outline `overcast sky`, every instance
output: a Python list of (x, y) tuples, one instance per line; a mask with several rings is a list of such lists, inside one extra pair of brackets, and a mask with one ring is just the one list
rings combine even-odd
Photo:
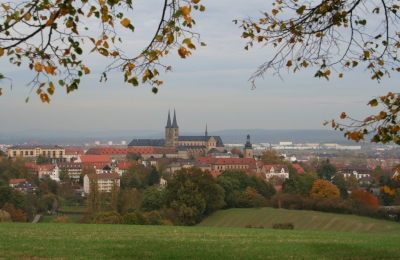
[[(185, 132), (203, 132), (207, 122), (209, 131), (228, 129), (330, 129), (322, 125), (325, 119), (338, 119), (341, 112), (345, 111), (357, 118), (363, 118), (377, 112), (365, 105), (372, 98), (398, 89), (399, 76), (393, 74), (390, 79), (386, 78), (379, 84), (375, 81), (370, 80), (371, 76), (368, 71), (355, 71), (348, 73), (340, 80), (334, 73), (330, 81), (314, 78), (315, 67), (299, 73), (283, 73), (284, 81), (270, 74), (257, 81), (257, 88), (252, 90), (248, 79), (258, 66), (265, 62), (274, 50), (256, 46), (248, 51), (244, 51), (245, 40), (240, 37), (242, 32), (231, 20), (248, 17), (259, 18), (259, 11), (271, 10), (271, 1), (259, 0), (201, 0), (206, 7), (205, 13), (195, 12), (193, 16), (197, 23), (194, 29), (202, 34), (202, 41), (207, 43), (207, 47), (200, 47), (186, 60), (181, 60), (175, 52), (163, 61), (173, 66), (173, 72), (161, 75), (164, 84), (157, 95), (151, 94), (151, 85), (141, 85), (136, 88), (124, 82), (122, 74), (117, 72), (109, 73), (109, 80), (105, 83), (99, 83), (100, 73), (109, 62), (96, 53), (84, 57), (91, 70), (91, 74), (83, 78), (79, 90), (66, 95), (64, 88), (57, 88), (50, 104), (43, 104), (37, 96), (26, 87), (33, 75), (27, 68), (27, 62), (20, 68), (10, 66), (4, 59), (0, 63), (3, 73), (13, 79), (11, 91), (9, 81), (2, 81), (3, 94), (0, 98), (0, 132), (8, 132), (24, 129), (77, 129), (93, 131), (108, 130), (128, 130), (147, 129), (163, 131), (169, 109), (176, 109), (179, 128)], [(127, 53), (138, 54), (154, 35), (162, 7), (160, 0), (134, 0), (134, 11), (128, 15), (136, 29), (134, 35), (122, 32), (123, 48)], [(23, 102), (30, 95), (30, 103)]]

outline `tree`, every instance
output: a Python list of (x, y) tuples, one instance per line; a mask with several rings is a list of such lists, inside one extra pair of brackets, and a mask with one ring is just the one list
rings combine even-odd
[(340, 192), (340, 196), (344, 199), (346, 199), (350, 196), (349, 195), (346, 185), (346, 180), (343, 174), (339, 173), (335, 175), (335, 177), (332, 182), (338, 188)]
[(283, 162), (278, 154), (275, 150), (267, 150), (262, 153), (261, 160), (265, 165), (278, 165), (283, 164)]
[(239, 158), (243, 158), (244, 156), (242, 151), (235, 147), (231, 149), (231, 153), (239, 156)]
[(318, 178), (313, 175), (308, 173), (300, 173), (290, 178), (285, 180), (282, 185), (282, 190), (284, 193), (295, 194), (305, 196), (309, 196), (314, 183), (317, 179)]
[(44, 155), (40, 154), (36, 159), (36, 164), (39, 165), (45, 165), (49, 162), (49, 158)]
[(358, 181), (354, 175), (350, 175), (352, 176), (346, 177), (346, 183), (345, 183), (347, 190), (352, 191), (357, 190), (359, 188), (359, 184)]
[(141, 201), (141, 205), (140, 207), (143, 212), (147, 212), (155, 210), (161, 210), (164, 203), (164, 200), (163, 195), (164, 189), (159, 189), (158, 187), (152, 186), (148, 186), (142, 193)]
[(370, 175), (373, 180), (373, 183), (376, 188), (379, 184), (379, 179), (381, 176), (385, 176), (385, 172), (382, 168), (382, 167), (378, 165), (375, 169), (373, 169)]
[(266, 200), (261, 194), (260, 195), (256, 189), (249, 187), (247, 187), (242, 193), (240, 199), (240, 203), (242, 207), (248, 208), (252, 207), (255, 208), (259, 208), (266, 205)]
[(110, 203), (110, 208), (112, 211), (116, 211), (117, 210), (117, 206), (119, 197), (119, 187), (115, 179), (111, 188)]
[(139, 161), (137, 160), (142, 159), (142, 157), (140, 153), (136, 153), (130, 152), (126, 155), (126, 159), (132, 161)]
[[(295, 72), (300, 69), (315, 66), (316, 72), (315, 77), (329, 79), (331, 71), (337, 71), (339, 77), (343, 77), (344, 73), (354, 68), (360, 63), (364, 63), (366, 68), (371, 72), (373, 80), (380, 80), (384, 75), (388, 75), (390, 70), (400, 70), (397, 55), (397, 50), (399, 42), (397, 35), (396, 26), (399, 22), (397, 13), (399, 6), (393, 0), (385, 1), (366, 0), (368, 1), (350, 0), (342, 1), (336, 0), (328, 1), (324, 0), (318, 1), (297, 1), (279, 0), (274, 2), (272, 12), (262, 12), (262, 18), (254, 21), (250, 18), (243, 20), (241, 26), (244, 30), (242, 36), (249, 40), (245, 49), (249, 48), (255, 43), (261, 43), (278, 49), (272, 59), (261, 65), (251, 78), (253, 85), (256, 78), (261, 77), (271, 69), (280, 76), (280, 69), (293, 67)], [(379, 21), (372, 23), (366, 23), (372, 16)]]
[(160, 176), (156, 168), (157, 167), (151, 166), (151, 171), (149, 175), (148, 180), (147, 182), (149, 186), (150, 186), (154, 184), (159, 184), (160, 182)]
[(26, 222), (27, 220), (27, 218), (23, 211), (20, 209), (15, 209), (13, 204), (6, 203), (2, 208), (3, 211), (7, 211), (11, 216), (12, 221), (15, 222)]
[(89, 180), (89, 192), (87, 201), (88, 203), (88, 210), (94, 212), (100, 210), (100, 191), (99, 191), (97, 175), (94, 174)]
[(66, 181), (70, 179), (69, 176), (68, 170), (65, 168), (61, 168), (60, 172), (59, 173), (59, 179), (62, 181)]
[(320, 179), (322, 179), (331, 180), (335, 175), (337, 171), (336, 167), (331, 164), (327, 161), (322, 161), (322, 162), (317, 168), (317, 174)]
[(363, 202), (367, 205), (371, 207), (376, 209), (379, 207), (378, 198), (372, 193), (367, 192), (364, 190), (356, 190), (351, 193), (350, 198), (354, 200), (362, 201)]
[(335, 187), (335, 186), (324, 180), (316, 180), (314, 183), (312, 188), (310, 192), (310, 196), (316, 198), (330, 198), (339, 197), (340, 195), (339, 189)]
[(224, 206), (224, 191), (216, 182), (214, 178), (208, 170), (204, 171), (197, 167), (192, 167), (190, 168), (183, 168), (175, 172), (174, 177), (169, 181), (165, 191), (165, 202), (166, 206), (176, 211), (178, 214), (180, 221), (183, 225), (193, 225), (201, 221), (205, 217), (209, 215)]
[[(92, 52), (112, 59), (111, 64), (107, 66), (101, 76), (101, 80), (107, 80), (107, 72), (117, 69), (122, 72), (125, 81), (137, 87), (140, 81), (154, 85), (152, 91), (157, 94), (157, 87), (163, 83), (156, 77), (160, 74), (157, 69), (171, 70), (170, 66), (161, 63), (160, 59), (176, 48), (181, 59), (191, 55), (191, 50), (196, 49), (195, 42), (200, 40), (199, 34), (194, 33), (191, 28), (196, 24), (192, 17), (192, 10), (205, 11), (205, 7), (198, 4), (201, 0), (163, 0), (162, 13), (155, 34), (143, 51), (133, 57), (127, 57), (119, 45), (123, 40), (118, 33), (119, 28), (133, 33), (135, 28), (131, 21), (127, 18), (129, 11), (133, 10), (132, 0), (120, 0), (98, 1), (90, 0), (70, 1), (24, 0), (15, 2), (2, 2), (0, 37), (0, 56), (6, 55), (11, 64), (18, 66), (25, 65), (35, 72), (36, 76), (28, 85), (35, 89), (42, 102), (50, 102), (49, 95), (53, 94), (55, 90), (54, 78), (61, 87), (65, 87), (68, 93), (77, 89), (81, 81), (81, 77), (90, 73), (90, 69), (80, 57), (87, 48), (82, 47), (86, 44)], [(88, 24), (95, 22), (100, 26), (88, 26)], [(101, 29), (96, 32), (92, 32), (92, 27)], [(0, 79), (6, 78), (5, 74), (0, 74)], [(43, 88), (47, 84), (47, 91)]]

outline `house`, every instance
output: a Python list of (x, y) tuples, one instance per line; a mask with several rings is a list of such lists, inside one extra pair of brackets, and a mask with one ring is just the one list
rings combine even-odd
[(21, 182), (26, 182), (26, 179), (10, 179), (9, 182), (9, 187), (13, 188)]
[(85, 164), (90, 163), (103, 163), (107, 164), (111, 163), (111, 160), (109, 155), (79, 155), (77, 160), (74, 161), (76, 162), (80, 162)]
[(366, 167), (367, 166), (348, 166), (344, 168), (343, 168), (341, 172), (344, 176), (345, 177), (349, 177), (352, 175), (357, 179), (359, 179), (365, 177), (370, 177), (370, 175), (372, 171), (371, 169)]
[(29, 146), (23, 145), (21, 146), (15, 146), (8, 148), (7, 152), (9, 157), (14, 158), (17, 156), (21, 156), (27, 158), (35, 158), (39, 156), (40, 155), (44, 156), (48, 158), (54, 163), (58, 161), (64, 161), (66, 160), (65, 155), (65, 148), (58, 146), (50, 146), (46, 145), (38, 146)]
[(194, 161), (189, 161), (181, 162), (177, 161), (179, 162), (173, 162), (165, 166), (166, 171), (172, 176), (175, 172), (176, 171), (181, 169), (182, 168), (198, 167), (202, 169), (203, 171), (207, 170), (211, 171), (211, 165), (205, 163), (201, 163)]
[(26, 182), (21, 182), (14, 186), (14, 189), (20, 190), (22, 193), (27, 194), (28, 192), (32, 192), (38, 189), (38, 187), (34, 182), (30, 182), (24, 181)]
[(264, 165), (262, 171), (264, 173), (265, 173), (266, 180), (268, 180), (273, 177), (275, 176), (279, 177), (283, 179), (288, 179), (289, 177), (289, 171), (286, 165)]
[(223, 171), (228, 170), (240, 170), (245, 171), (249, 170), (255, 172), (257, 169), (256, 162), (254, 158), (225, 158), (205, 157), (196, 157), (196, 162), (205, 164), (209, 164), (211, 166), (211, 170), (215, 170), (223, 172)]
[(39, 179), (44, 179), (46, 175), (47, 176), (51, 176), (56, 165), (54, 164), (39, 165), (33, 162), (29, 162), (25, 163), (25, 165), (28, 170), (29, 173), (32, 174), (36, 175)]
[(120, 176), (116, 173), (109, 173), (105, 174), (88, 174), (84, 176), (84, 191), (87, 195), (90, 191), (90, 180), (97, 178), (99, 190), (101, 192), (110, 192), (113, 185), (114, 181), (116, 182), (118, 187), (120, 186)]
[(60, 174), (61, 170), (65, 169), (68, 173), (70, 179), (75, 182), (78, 182), (80, 178), (82, 173), (83, 163), (71, 162), (60, 162), (56, 164), (55, 168), (54, 168), (51, 176), (49, 176), (53, 179), (58, 179)]
[(297, 171), (297, 173), (303, 173), (306, 171), (298, 164), (293, 164), (293, 166)]
[(83, 155), (85, 154), (83, 150), (82, 149), (74, 148), (66, 148), (65, 151), (65, 157), (67, 162), (71, 162), (78, 158), (78, 156)]

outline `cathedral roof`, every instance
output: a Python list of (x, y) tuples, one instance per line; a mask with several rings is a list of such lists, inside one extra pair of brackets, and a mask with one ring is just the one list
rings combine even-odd
[(224, 147), (222, 140), (220, 136), (179, 136), (178, 139), (178, 141), (208, 141), (213, 137), (216, 141), (216, 147)]
[(165, 146), (165, 140), (163, 139), (134, 139), (128, 144), (128, 148), (130, 146)]

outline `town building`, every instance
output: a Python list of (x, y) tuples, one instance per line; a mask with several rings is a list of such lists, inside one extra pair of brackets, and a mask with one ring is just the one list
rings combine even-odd
[(14, 186), (13, 188), (17, 190), (20, 190), (22, 193), (27, 194), (28, 192), (32, 192), (38, 189), (38, 187), (34, 182), (30, 182), (26, 181), (25, 182), (21, 182)]
[(44, 156), (50, 159), (52, 163), (54, 163), (60, 161), (66, 161), (65, 152), (65, 148), (55, 145), (57, 146), (50, 146), (46, 145), (38, 146), (27, 146), (23, 145), (25, 146), (15, 146), (8, 148), (8, 152), (7, 153), (9, 157), (14, 158), (17, 156), (19, 156), (31, 158), (36, 158), (40, 155)]
[(94, 178), (97, 178), (98, 185), (100, 193), (101, 192), (111, 192), (111, 189), (115, 181), (118, 187), (120, 187), (120, 176), (116, 173), (111, 173), (109, 174), (89, 174), (85, 175), (84, 180), (84, 191), (86, 194), (90, 193), (90, 180)]
[(178, 152), (178, 157), (183, 158), (188, 158), (197, 156), (202, 155), (206, 155), (210, 153), (220, 152), (224, 152), (225, 148), (220, 136), (208, 136), (207, 125), (204, 136), (183, 136), (179, 135), (179, 127), (177, 123), (176, 114), (175, 109), (173, 119), (171, 124), (170, 112), (168, 112), (167, 124), (165, 128), (165, 139), (135, 139), (131, 141), (128, 145), (129, 148), (173, 148)]
[(282, 179), (288, 179), (289, 177), (289, 171), (286, 165), (263, 165), (262, 170), (263, 173), (265, 173), (265, 177), (267, 181), (271, 178), (275, 176), (278, 177)]

